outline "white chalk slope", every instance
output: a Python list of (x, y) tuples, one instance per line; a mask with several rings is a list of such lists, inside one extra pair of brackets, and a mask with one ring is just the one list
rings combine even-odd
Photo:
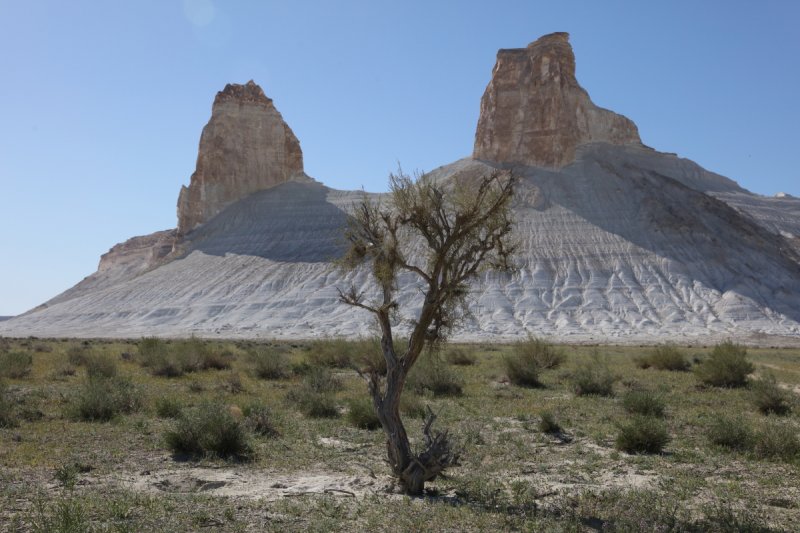
[[(515, 206), (518, 235), (522, 243), (518, 272), (512, 275), (488, 274), (474, 286), (471, 297), (474, 319), (466, 322), (455, 338), (497, 340), (533, 333), (563, 340), (639, 342), (671, 340), (704, 342), (724, 338), (751, 340), (775, 335), (800, 339), (800, 246), (800, 199), (766, 198), (746, 192), (729, 179), (706, 171), (689, 161), (638, 146), (623, 147), (597, 143), (581, 146), (576, 162), (558, 171), (532, 167), (517, 169), (522, 177)], [(367, 273), (342, 275), (328, 261), (340, 253), (345, 211), (361, 193), (331, 190), (319, 184), (291, 182), (253, 194), (231, 206), (189, 235), (183, 256), (153, 270), (132, 277), (109, 272), (113, 284), (96, 283), (70, 290), (37, 311), (0, 323), (0, 335), (137, 337), (142, 335), (298, 338), (369, 334), (373, 328), (368, 313), (337, 303), (336, 287), (371, 287)], [(482, 173), (492, 169), (480, 161), (465, 159), (433, 171), (441, 180), (459, 172)], [(414, 278), (403, 279), (401, 300), (409, 317), (420, 301)]]

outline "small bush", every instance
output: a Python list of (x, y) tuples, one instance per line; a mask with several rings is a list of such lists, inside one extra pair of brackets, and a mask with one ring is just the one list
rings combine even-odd
[(557, 348), (546, 340), (529, 335), (527, 339), (516, 343), (512, 345), (512, 352), (523, 360), (534, 364), (540, 369), (554, 369), (559, 367), (565, 362), (566, 357), (562, 350)]
[(556, 419), (554, 414), (550, 411), (545, 411), (540, 414), (540, 419), (538, 425), (539, 430), (543, 433), (550, 434), (556, 434), (561, 432), (562, 430)]
[(756, 457), (768, 459), (779, 459), (791, 461), (800, 457), (800, 441), (797, 430), (789, 423), (781, 420), (776, 420), (765, 424), (762, 428), (755, 436), (753, 444), (753, 451)]
[(422, 399), (417, 394), (407, 394), (405, 393), (401, 395), (400, 404), (400, 409), (401, 413), (411, 418), (418, 419), (424, 419), (427, 413), (425, 405)]
[(85, 364), (88, 378), (109, 378), (114, 377), (118, 374), (118, 369), (116, 361), (109, 357), (104, 355), (94, 354), (89, 354), (85, 359)]
[(68, 361), (71, 365), (76, 366), (84, 366), (90, 353), (89, 347), (82, 344), (80, 345), (74, 345), (69, 347), (66, 352)]
[(747, 421), (740, 417), (716, 416), (707, 428), (706, 433), (708, 439), (713, 444), (732, 451), (746, 451), (752, 449), (754, 436), (752, 428)]
[(660, 453), (669, 441), (669, 437), (666, 426), (662, 421), (655, 418), (640, 415), (636, 415), (627, 422), (618, 425), (618, 433), (615, 443), (616, 448), (629, 454), (640, 453), (653, 454)]
[(752, 400), (756, 407), (761, 413), (766, 414), (787, 415), (791, 409), (791, 397), (789, 392), (781, 388), (772, 374), (767, 374), (762, 379), (756, 380), (750, 383), (750, 387), (752, 392)]
[(245, 391), (245, 387), (240, 374), (236, 372), (230, 372), (220, 384), (219, 387), (222, 390), (231, 394), (239, 394)]
[(183, 408), (183, 404), (176, 398), (168, 396), (162, 396), (157, 399), (155, 403), (155, 408), (157, 416), (161, 418), (175, 418), (179, 417)]
[(702, 383), (713, 386), (724, 387), (744, 387), (747, 383), (747, 376), (754, 371), (753, 365), (747, 360), (747, 353), (745, 348), (729, 341), (714, 346), (709, 357), (699, 363), (695, 368), (695, 374)]
[(340, 368), (345, 368), (351, 365), (352, 344), (344, 338), (330, 338), (313, 341), (310, 346), (307, 358), (312, 365)]
[(4, 381), (0, 380), (0, 428), (12, 428), (18, 426), (18, 420), (15, 412), (14, 405)]
[(605, 362), (601, 360), (599, 354), (595, 351), (592, 355), (591, 359), (582, 363), (578, 367), (572, 374), (571, 378), (573, 390), (577, 396), (595, 395), (600, 396), (613, 396), (613, 385), (617, 381), (618, 377), (613, 373)]
[(252, 404), (245, 407), (243, 412), (246, 426), (254, 433), (265, 437), (275, 437), (280, 435), (276, 421), (276, 417), (270, 408), (262, 404)]
[(451, 365), (464, 366), (470, 366), (476, 364), (476, 358), (472, 353), (463, 348), (452, 348), (446, 352), (445, 357), (446, 361)]
[(83, 386), (72, 399), (71, 412), (71, 417), (78, 420), (95, 421), (107, 421), (121, 414), (126, 414), (138, 411), (141, 406), (141, 394), (129, 379), (118, 378), (88, 378)]
[(32, 356), (30, 353), (18, 351), (12, 351), (5, 353), (0, 353), (0, 377), (15, 379), (19, 379), (25, 377), (30, 373), (32, 366)]
[(361, 429), (374, 430), (380, 428), (380, 422), (374, 408), (372, 401), (367, 398), (359, 398), (349, 401), (348, 407), (347, 419), (353, 426)]
[(429, 391), (435, 396), (457, 396), (462, 394), (463, 388), (463, 381), (457, 373), (443, 362), (436, 354), (429, 353), (422, 355), (410, 372), (407, 379), (407, 386), (412, 390), (420, 394)]
[(338, 406), (333, 393), (341, 389), (341, 383), (326, 367), (313, 367), (305, 377), (301, 386), (294, 388), (287, 394), (287, 400), (307, 416), (315, 418), (333, 418), (339, 416)]
[(658, 370), (679, 371), (685, 371), (689, 369), (691, 365), (682, 352), (676, 347), (672, 345), (663, 345), (654, 348), (651, 353), (634, 359), (638, 367), (645, 369), (651, 367)]
[[(371, 337), (373, 338), (361, 339), (352, 343), (351, 352), (351, 364), (355, 366), (358, 370), (365, 374), (375, 373), (382, 376), (386, 374), (387, 370), (387, 364), (382, 349), (380, 337)], [(402, 339), (394, 339), (395, 352), (399, 354), (402, 350), (407, 342)]]
[(249, 456), (251, 449), (246, 429), (240, 420), (235, 417), (227, 406), (218, 402), (206, 402), (196, 408), (186, 411), (178, 418), (173, 427), (166, 432), (165, 439), (167, 446), (175, 453), (198, 457), (208, 455), (216, 456), (222, 458), (232, 457), (245, 458)]
[(248, 355), (252, 364), (253, 374), (260, 379), (271, 380), (277, 380), (289, 377), (291, 374), (288, 357), (282, 351), (269, 347), (260, 346), (249, 350)]
[(630, 413), (647, 416), (664, 417), (665, 406), (664, 401), (662, 396), (650, 391), (638, 390), (633, 390), (626, 392), (622, 399), (622, 404), (625, 410)]

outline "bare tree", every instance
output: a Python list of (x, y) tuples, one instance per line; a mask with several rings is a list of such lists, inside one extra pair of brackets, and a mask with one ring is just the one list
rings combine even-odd
[[(434, 479), (447, 467), (457, 464), (459, 458), (445, 432), (433, 432), (431, 428), (436, 416), (430, 409), (423, 428), (424, 446), (418, 454), (413, 452), (399, 412), (400, 398), (409, 372), (425, 348), (443, 340), (448, 332), (465, 315), (469, 281), (484, 269), (510, 270), (510, 260), (517, 247), (511, 238), (512, 222), (510, 206), (516, 179), (511, 173), (497, 171), (479, 178), (457, 177), (447, 183), (438, 182), (426, 175), (413, 179), (401, 171), (390, 177), (390, 205), (365, 198), (354, 206), (346, 236), (350, 247), (342, 262), (343, 268), (354, 269), (365, 263), (369, 264), (378, 289), (375, 301), (369, 301), (355, 286), (339, 291), (341, 302), (370, 311), (377, 321), (381, 335), (381, 347), (386, 364), (385, 376), (374, 370), (363, 372), (376, 412), (387, 438), (388, 460), (394, 474), (408, 494), (422, 494), (425, 482)], [(393, 322), (398, 310), (396, 296), (398, 275), (408, 273), (418, 278), (422, 286), (422, 306), (412, 324), (409, 340), (403, 351), (396, 351), (393, 339)]]

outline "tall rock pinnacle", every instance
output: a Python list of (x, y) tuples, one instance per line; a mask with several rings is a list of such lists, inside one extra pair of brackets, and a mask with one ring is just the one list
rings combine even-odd
[(523, 49), (503, 49), (498, 52), (492, 78), (482, 98), (473, 154), (474, 158), (497, 162), (552, 167), (559, 168), (574, 161), (576, 147), (583, 143), (599, 141), (615, 144), (641, 143), (636, 125), (625, 117), (594, 105), (588, 94), (578, 83), (575, 76), (575, 60), (568, 33), (553, 33), (540, 38)]
[(213, 217), (230, 204), (254, 192), (277, 185), (303, 173), (302, 152), (297, 138), (262, 89), (251, 80), (246, 85), (229, 84), (216, 95), (212, 109), (212, 115), (201, 136), (196, 168), (188, 187), (182, 187), (178, 201), (178, 232), (183, 235)]

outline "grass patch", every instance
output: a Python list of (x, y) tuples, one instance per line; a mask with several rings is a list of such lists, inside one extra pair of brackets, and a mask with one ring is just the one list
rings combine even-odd
[(361, 397), (348, 402), (347, 419), (351, 425), (360, 429), (374, 430), (380, 428), (380, 423), (371, 400), (365, 397)]
[(333, 368), (346, 368), (350, 366), (352, 359), (353, 343), (343, 338), (327, 338), (313, 341), (308, 348), (307, 359), (312, 366), (323, 366)]
[(638, 367), (643, 369), (652, 368), (659, 370), (674, 371), (686, 371), (690, 369), (691, 364), (682, 352), (675, 346), (670, 344), (655, 347), (650, 354), (640, 356), (635, 358), (635, 362)]
[(204, 402), (198, 407), (185, 411), (176, 421), (172, 428), (167, 431), (164, 438), (168, 447), (173, 453), (188, 455), (193, 457), (212, 456), (222, 458), (228, 458), (233, 457), (241, 459), (247, 458), (251, 452), (247, 431), (240, 419), (233, 415), (229, 407), (219, 402)]
[(665, 404), (663, 396), (651, 391), (643, 390), (632, 390), (625, 393), (622, 398), (622, 404), (624, 408), (628, 413), (656, 417), (663, 417), (665, 413)]
[(797, 429), (785, 420), (769, 420), (756, 434), (753, 443), (753, 452), (756, 457), (764, 459), (792, 461), (800, 458), (800, 440), (798, 437)]
[(747, 385), (747, 376), (755, 370), (753, 366), (747, 359), (747, 350), (743, 346), (727, 341), (715, 346), (708, 357), (695, 366), (695, 375), (703, 384), (720, 387), (742, 387)]
[(339, 416), (338, 404), (334, 393), (342, 388), (341, 381), (334, 376), (327, 367), (313, 367), (304, 377), (301, 385), (290, 390), (286, 397), (287, 401), (307, 416), (314, 418), (334, 418)]
[(12, 379), (18, 379), (26, 377), (30, 374), (33, 363), (33, 359), (31, 353), (20, 351), (9, 351), (11, 352), (0, 353), (0, 377)]
[(615, 443), (616, 448), (630, 454), (656, 454), (661, 452), (670, 439), (666, 426), (663, 421), (653, 417), (639, 415), (635, 415), (628, 421), (618, 425), (618, 431)]
[(160, 418), (170, 418), (174, 419), (179, 417), (184, 406), (180, 400), (171, 396), (161, 396), (155, 400), (155, 409), (156, 415)]
[(106, 355), (98, 354), (89, 354), (85, 359), (85, 365), (88, 378), (112, 378), (118, 375), (118, 366), (115, 360)]
[(95, 421), (108, 421), (122, 414), (127, 414), (138, 411), (141, 406), (141, 391), (127, 378), (115, 377), (117, 378), (90, 378), (86, 380), (81, 388), (72, 399), (69, 411), (70, 417), (76, 420)]
[(460, 396), (463, 391), (463, 379), (435, 353), (423, 353), (409, 373), (406, 386), (420, 395), (428, 391), (435, 396)]
[(711, 443), (730, 451), (738, 451), (743, 452), (751, 449), (754, 441), (754, 432), (750, 424), (742, 417), (715, 416), (706, 430), (706, 436)]
[(562, 429), (555, 416), (552, 411), (543, 411), (540, 415), (538, 426), (539, 431), (546, 434), (556, 434), (561, 433)]
[(278, 427), (277, 418), (272, 409), (261, 403), (254, 403), (246, 406), (243, 412), (246, 427), (255, 434), (265, 437), (276, 437), (281, 434)]
[(17, 427), (19, 423), (16, 414), (14, 403), (9, 393), (8, 388), (4, 381), (0, 380), (0, 428), (12, 428)]
[(752, 400), (757, 410), (763, 414), (787, 415), (791, 410), (791, 394), (778, 385), (775, 377), (770, 373), (760, 379), (752, 381), (750, 385)]
[(581, 363), (573, 372), (571, 376), (571, 380), (573, 392), (579, 396), (586, 396), (590, 395), (611, 397), (614, 394), (613, 387), (619, 377), (612, 371), (607, 363), (601, 359), (598, 352), (594, 351), (589, 359)]
[(248, 354), (252, 368), (252, 372), (254, 376), (260, 379), (271, 380), (278, 380), (287, 378), (291, 375), (291, 371), (288, 358), (283, 351), (272, 347), (261, 346), (249, 350)]
[(445, 359), (449, 364), (459, 366), (470, 366), (476, 364), (476, 358), (472, 352), (460, 347), (458, 348), (450, 348), (445, 354)]

